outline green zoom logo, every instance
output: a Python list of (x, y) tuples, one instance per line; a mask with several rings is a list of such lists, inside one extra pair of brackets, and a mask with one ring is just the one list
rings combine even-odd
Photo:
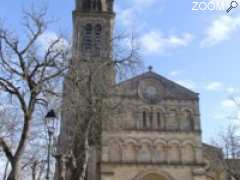
[(235, 1), (225, 2), (227, 1), (193, 1), (192, 4), (192, 10), (195, 11), (227, 11), (228, 14), (232, 9), (239, 7), (237, 6), (239, 6), (239, 2)]

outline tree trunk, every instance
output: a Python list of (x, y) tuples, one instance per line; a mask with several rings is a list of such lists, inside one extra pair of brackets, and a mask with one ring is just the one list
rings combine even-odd
[(8, 177), (7, 180), (20, 180), (20, 176), (19, 171), (20, 173), (19, 168), (19, 162), (16, 162), (16, 160), (12, 165), (11, 164), (12, 168)]

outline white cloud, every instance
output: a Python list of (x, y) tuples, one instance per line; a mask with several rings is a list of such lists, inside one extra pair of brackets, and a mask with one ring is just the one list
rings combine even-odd
[(226, 89), (226, 92), (230, 94), (234, 94), (239, 92), (239, 90), (238, 89), (233, 87), (230, 87)]
[(130, 8), (128, 9), (127, 9), (120, 11), (118, 16), (120, 23), (124, 26), (132, 26), (133, 22), (135, 22), (134, 20), (136, 19), (134, 11), (135, 10)]
[(206, 36), (201, 43), (201, 44), (203, 47), (207, 47), (212, 46), (226, 40), (230, 39), (236, 31), (240, 30), (240, 15), (231, 17), (233, 16), (222, 15), (224, 16), (217, 17), (210, 25), (206, 30), (205, 35), (206, 33)]
[(175, 35), (167, 36), (163, 36), (161, 32), (157, 31), (151, 31), (151, 32), (141, 35), (143, 36), (139, 39), (141, 46), (142, 44), (142, 48), (146, 54), (151, 53), (161, 53), (167, 50), (186, 46), (191, 42), (193, 38), (192, 34), (188, 33), (185, 33), (179, 36)]
[(127, 2), (128, 8), (122, 8), (120, 4), (116, 4), (116, 10), (118, 15), (117, 18), (119, 22), (119, 24), (123, 25), (125, 28), (126, 29), (134, 30), (135, 32), (144, 29), (146, 23), (143, 17), (146, 12), (146, 9), (151, 7), (158, 3), (158, 5), (157, 7), (162, 7), (162, 5), (160, 6), (159, 3), (163, 4), (162, 3), (162, 2), (158, 0), (132, 0)]
[(174, 77), (179, 75), (183, 72), (179, 70), (174, 70), (170, 72), (169, 75), (173, 77)]
[(233, 98), (226, 99), (221, 102), (221, 107), (228, 110), (232, 110), (234, 111), (239, 110), (240, 100), (240, 96), (236, 96)]
[(60, 40), (56, 46), (54, 47), (57, 48), (61, 48), (59, 49), (63, 48), (62, 49), (69, 47), (69, 44), (66, 39), (62, 38), (54, 32), (47, 32), (43, 34), (42, 34), (38, 40), (38, 41), (40, 45), (43, 50), (47, 50), (52, 43), (60, 38)]
[(221, 89), (223, 86), (224, 85), (220, 82), (212, 82), (208, 84), (206, 88), (206, 90), (212, 91), (216, 91)]
[(221, 102), (221, 106), (224, 108), (236, 108), (236, 103), (233, 102), (235, 101), (228, 99), (226, 100), (225, 100)]
[(153, 5), (159, 1), (160, 0), (134, 0), (132, 1), (133, 5), (133, 6), (137, 7), (136, 6), (140, 8), (146, 7), (147, 6), (148, 7)]

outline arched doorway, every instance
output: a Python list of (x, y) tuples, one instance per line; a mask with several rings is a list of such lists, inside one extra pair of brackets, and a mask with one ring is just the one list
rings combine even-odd
[(143, 177), (141, 180), (169, 180), (165, 177), (154, 173), (150, 173), (152, 174), (149, 174)]
[(146, 169), (148, 170), (144, 170), (139, 173), (135, 178), (132, 179), (134, 180), (174, 180), (168, 172), (163, 171), (159, 169)]

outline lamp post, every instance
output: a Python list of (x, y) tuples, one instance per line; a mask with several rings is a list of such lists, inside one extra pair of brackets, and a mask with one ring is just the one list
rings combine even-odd
[(48, 146), (47, 163), (47, 169), (46, 180), (49, 180), (50, 166), (50, 162), (51, 158), (50, 154), (52, 141), (52, 138), (54, 134), (55, 128), (55, 120), (57, 119), (56, 112), (55, 114), (54, 110), (50, 110), (46, 115), (45, 117), (47, 129), (48, 135)]

